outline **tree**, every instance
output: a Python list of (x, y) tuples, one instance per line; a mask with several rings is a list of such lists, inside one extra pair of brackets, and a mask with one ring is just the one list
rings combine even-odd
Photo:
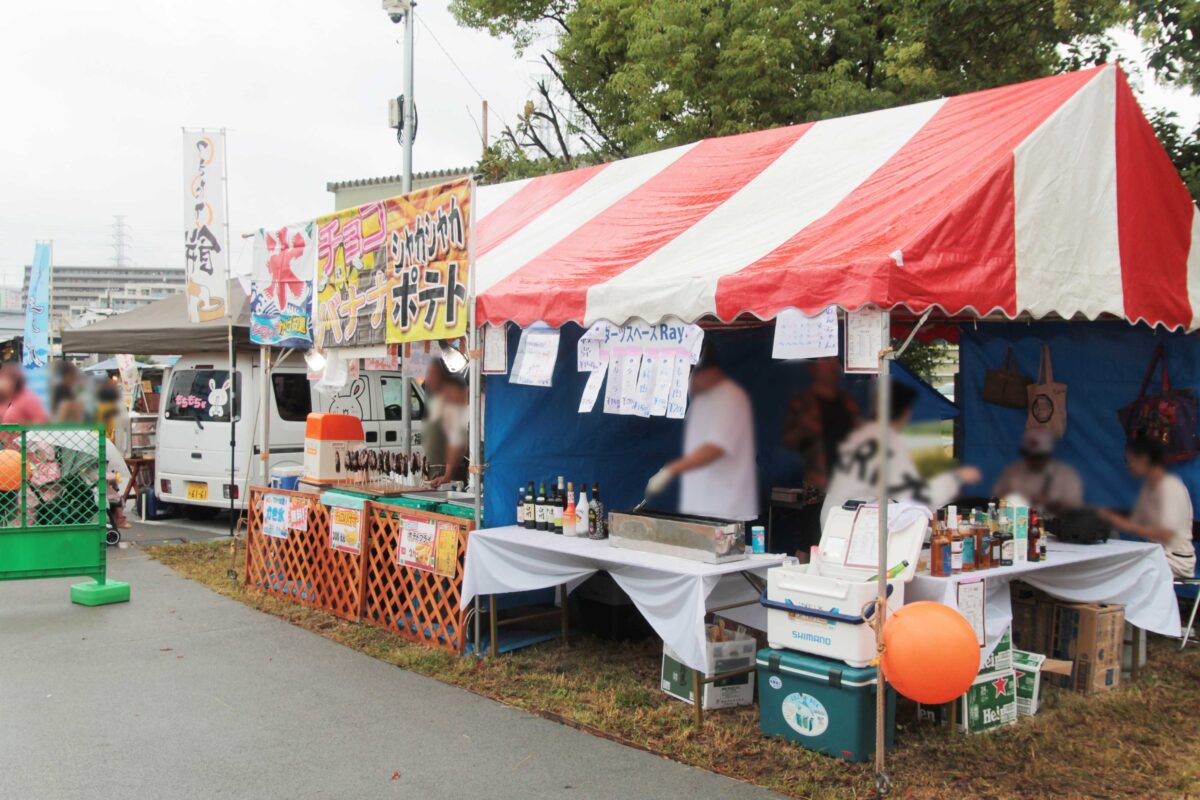
[(1200, 123), (1191, 132), (1185, 131), (1179, 123), (1177, 112), (1155, 109), (1149, 115), (1149, 119), (1160, 141), (1166, 150), (1192, 196), (1194, 200), (1200, 201)]
[(792, 0), (470, 0), (452, 0), (451, 9), (463, 24), (511, 39), (519, 53), (549, 41), (541, 60), (548, 74), (515, 126), (505, 131), (489, 173), (501, 178), (529, 172), (531, 161), (552, 170), (639, 153), (700, 139), (882, 108), (1043, 76), (1064, 68), (1103, 61), (1109, 49), (1103, 32), (1129, 11), (1117, 0)]

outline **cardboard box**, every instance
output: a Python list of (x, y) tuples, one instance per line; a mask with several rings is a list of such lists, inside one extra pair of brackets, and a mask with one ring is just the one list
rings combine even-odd
[[(739, 669), (756, 667), (757, 642), (753, 636), (741, 631), (725, 629), (726, 642), (706, 642), (706, 677)], [(753, 704), (754, 696), (754, 671), (702, 686), (702, 706), (706, 711)], [(670, 648), (664, 646), (661, 673), (661, 689), (668, 694), (689, 703), (694, 703), (692, 669), (684, 665)]]
[(1071, 662), (1053, 659), (1048, 659), (1045, 655), (1017, 650), (1013, 650), (1014, 670), (1017, 682), (1017, 695), (1016, 702), (1018, 715), (1029, 716), (1036, 714), (1040, 707), (1041, 681), (1042, 673), (1070, 676), (1073, 666)]
[(1004, 632), (993, 651), (983, 663), (980, 673), (1006, 671), (1013, 668), (1013, 653), (1012, 626), (1010, 625)]
[(1051, 682), (1060, 687), (1086, 694), (1093, 694), (1112, 690), (1120, 686), (1124, 625), (1123, 606), (1110, 604), (1059, 604), (1056, 609), (1054, 643), (1051, 654), (1054, 658), (1073, 662), (1074, 668), (1070, 676), (1053, 675)]
[[(961, 731), (972, 733), (982, 733), (1017, 722), (1017, 680), (1014, 670), (981, 673), (964, 696), (957, 700), (956, 727)], [(918, 715), (921, 720), (943, 725), (949, 724), (951, 703), (938, 706), (918, 706)]]
[(1058, 602), (1048, 595), (1021, 582), (1012, 582), (1010, 592), (1013, 616), (1012, 629), (1013, 645), (1018, 649), (1036, 653), (1051, 653), (1053, 645), (1055, 619)]

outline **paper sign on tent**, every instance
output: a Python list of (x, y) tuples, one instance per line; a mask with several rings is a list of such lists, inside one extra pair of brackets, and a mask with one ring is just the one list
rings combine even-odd
[(619, 413), (623, 415), (635, 415), (638, 398), (638, 376), (642, 359), (641, 354), (633, 354), (625, 357), (622, 362), (622, 372), (620, 406)]
[(545, 327), (526, 328), (522, 331), (510, 378), (510, 383), (543, 387), (551, 386), (553, 373), (557, 358), (560, 337), (557, 329)]
[(690, 371), (691, 365), (688, 357), (679, 357), (674, 360), (672, 381), (668, 397), (666, 412), (666, 418), (683, 419), (686, 414)]
[(588, 413), (593, 410), (607, 371), (608, 364), (604, 362), (599, 369), (592, 371), (585, 386), (578, 410), (581, 413)]
[(624, 359), (620, 356), (614, 355), (610, 363), (608, 379), (606, 385), (603, 409), (604, 413), (620, 414), (622, 388), (622, 381), (624, 373), (623, 363)]
[(655, 416), (665, 416), (667, 411), (669, 397), (674, 376), (675, 358), (670, 355), (654, 355), (653, 359), (655, 366), (655, 372), (650, 405), (650, 415)]
[(838, 329), (836, 308), (832, 306), (811, 317), (794, 308), (783, 309), (776, 318), (772, 357), (776, 359), (806, 359), (836, 356), (838, 352)]

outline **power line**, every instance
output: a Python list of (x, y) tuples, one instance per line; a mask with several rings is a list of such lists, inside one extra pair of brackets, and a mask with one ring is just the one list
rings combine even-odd
[[(469, 87), (482, 100), (486, 102), (487, 98), (483, 94), (475, 85), (461, 67), (447, 48), (443, 45), (434, 32), (424, 21), (421, 17), (414, 15), (414, 17), (429, 34)], [(489, 113), (494, 116), (498, 124), (504, 126), (504, 119), (494, 110), (493, 106), (490, 102), (488, 103)]]

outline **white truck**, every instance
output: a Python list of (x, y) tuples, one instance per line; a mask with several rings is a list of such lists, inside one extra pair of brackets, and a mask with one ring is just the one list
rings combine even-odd
[[(178, 505), (186, 512), (200, 517), (230, 506), (230, 492), (239, 508), (251, 483), (257, 484), (260, 475), (261, 379), (258, 351), (238, 352), (236, 375), (231, 378), (227, 356), (208, 353), (182, 355), (164, 382), (157, 429), (155, 491), (160, 501)], [(307, 378), (303, 359), (296, 357), (272, 368), (269, 404), (269, 468), (303, 464), (305, 420), (312, 410), (352, 414), (362, 419), (366, 446), (400, 451), (404, 446), (402, 377), (399, 371), (364, 371), (333, 398), (319, 394)], [(411, 407), (413, 450), (421, 452), (425, 399), (419, 383), (412, 380)], [(230, 478), (230, 419), (236, 428), (234, 478)]]

